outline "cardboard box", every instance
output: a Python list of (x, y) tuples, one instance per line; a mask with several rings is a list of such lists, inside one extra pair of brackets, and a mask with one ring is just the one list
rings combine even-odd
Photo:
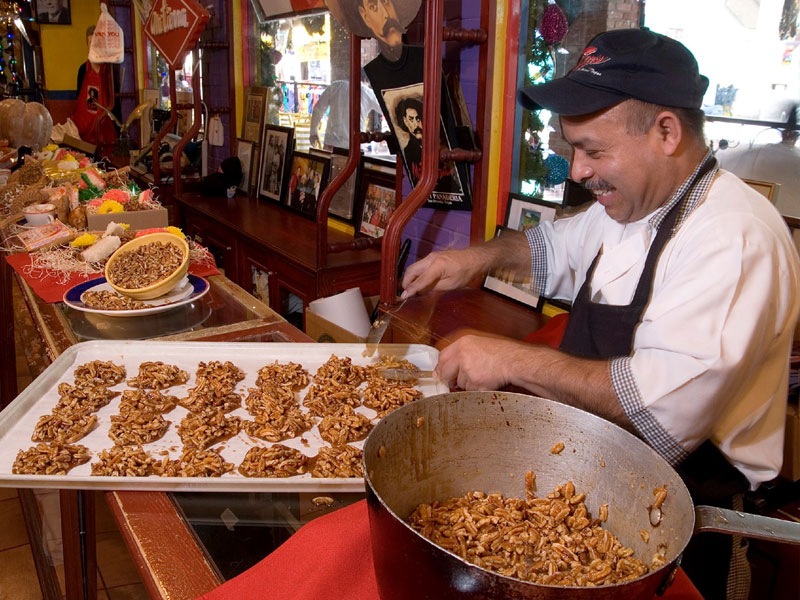
[(129, 224), (132, 230), (136, 231), (149, 228), (168, 227), (168, 211), (164, 208), (116, 213), (87, 215), (87, 229), (90, 231), (104, 231), (109, 222), (113, 221), (117, 223), (125, 223)]
[[(361, 337), (335, 324), (306, 308), (305, 313), (305, 333), (318, 342), (325, 343), (361, 343), (366, 341), (366, 337)], [(379, 296), (371, 296), (364, 299), (365, 306), (368, 314), (370, 315), (379, 301)]]
[(784, 448), (784, 460), (782, 469), (780, 473), (782, 477), (791, 481), (795, 481), (800, 480), (800, 409), (797, 404), (790, 402), (787, 407), (787, 415)]

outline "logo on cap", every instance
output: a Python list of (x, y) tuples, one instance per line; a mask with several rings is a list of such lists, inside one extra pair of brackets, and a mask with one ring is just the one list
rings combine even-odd
[(595, 75), (601, 75), (599, 72), (592, 68), (592, 66), (607, 62), (611, 59), (605, 55), (597, 54), (597, 47), (591, 46), (585, 49), (582, 56), (572, 71), (582, 71), (591, 73)]

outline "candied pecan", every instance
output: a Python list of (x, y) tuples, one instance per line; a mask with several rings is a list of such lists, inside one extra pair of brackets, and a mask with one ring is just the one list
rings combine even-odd
[(153, 460), (149, 454), (142, 449), (141, 445), (129, 446), (120, 446), (116, 445), (111, 448), (102, 450), (97, 456), (98, 461), (91, 464), (91, 475), (96, 476), (120, 476), (143, 477), (152, 474)]
[(126, 372), (124, 366), (117, 365), (111, 361), (105, 361), (95, 360), (77, 367), (74, 372), (74, 377), (76, 385), (84, 384), (91, 387), (98, 386), (112, 386), (120, 383), (125, 380)]
[(362, 450), (349, 445), (329, 447), (321, 447), (314, 463), (311, 473), (314, 478), (350, 477), (363, 477)]
[(174, 365), (165, 364), (161, 361), (148, 361), (140, 363), (138, 375), (126, 381), (131, 387), (151, 389), (162, 389), (186, 383), (189, 378), (189, 374), (185, 371)]
[(253, 447), (248, 451), (237, 470), (246, 477), (288, 477), (305, 473), (307, 468), (308, 458), (299, 451), (280, 444), (275, 444), (270, 447)]
[(343, 406), (334, 413), (323, 418), (319, 425), (320, 437), (334, 446), (340, 446), (353, 441), (364, 439), (372, 428), (372, 425), (367, 417), (354, 411), (352, 407), (348, 406)]
[(12, 473), (19, 474), (65, 475), (74, 467), (90, 461), (90, 452), (85, 446), (81, 445), (39, 443), (35, 446), (31, 447), (26, 450), (19, 450), (12, 467)]

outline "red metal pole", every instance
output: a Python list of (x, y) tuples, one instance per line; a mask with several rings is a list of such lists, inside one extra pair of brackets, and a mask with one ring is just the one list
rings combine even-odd
[(382, 251), (380, 294), (381, 303), (395, 304), (397, 299), (397, 265), (401, 236), (405, 226), (414, 214), (430, 196), (438, 179), (439, 151), (439, 134), (441, 105), (443, 21), (443, 0), (428, 0), (426, 5), (425, 28), (424, 76), (423, 139), (421, 176), (415, 188), (393, 214), (385, 230)]
[(316, 251), (318, 268), (326, 266), (328, 249), (328, 229), (327, 225), (329, 205), (334, 195), (356, 169), (360, 160), (361, 126), (360, 115), (361, 93), (361, 38), (351, 33), (350, 38), (350, 71), (349, 100), (350, 136), (348, 160), (339, 175), (326, 186), (318, 201), (316, 214), (317, 230), (317, 240)]

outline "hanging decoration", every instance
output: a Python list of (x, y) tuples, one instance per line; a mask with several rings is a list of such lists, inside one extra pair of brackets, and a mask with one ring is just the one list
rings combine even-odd
[[(526, 55), (527, 66), (524, 86), (541, 84), (552, 79), (555, 67), (554, 56), (558, 46), (568, 32), (568, 23), (565, 14), (554, 0), (531, 0), (529, 7), (530, 13), (528, 35), (529, 46)], [(523, 111), (522, 123), (523, 131), (519, 179), (533, 184), (532, 196), (541, 197), (545, 186), (557, 185), (565, 180), (569, 171), (569, 163), (564, 158), (551, 153), (544, 148), (541, 142), (542, 133), (545, 127), (540, 115), (540, 111)]]
[(555, 186), (564, 182), (567, 178), (569, 174), (569, 161), (560, 155), (553, 153), (547, 157), (544, 161), (545, 166), (548, 172), (545, 181), (548, 186)]

